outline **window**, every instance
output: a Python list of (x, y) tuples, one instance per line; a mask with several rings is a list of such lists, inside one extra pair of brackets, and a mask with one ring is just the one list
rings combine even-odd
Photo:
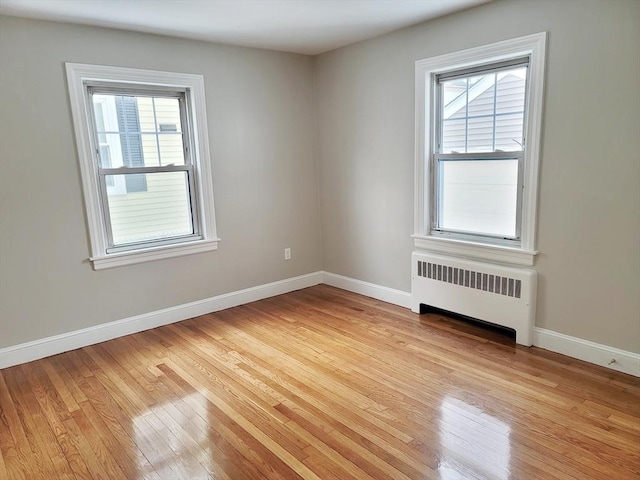
[(476, 238), (487, 237), (487, 241), (518, 245), (520, 238), (519, 206), (523, 188), (521, 175), (524, 146), (523, 134), (525, 102), (525, 87), (529, 60), (525, 58), (507, 66), (487, 65), (465, 72), (456, 71), (436, 75), (436, 133), (433, 150), (431, 170), (433, 174), (432, 204), (434, 211), (432, 215), (432, 233), (439, 235), (453, 235), (463, 238)]
[(441, 252), (532, 266), (535, 254), (535, 229), (539, 144), (541, 116), (545, 34), (541, 33), (416, 62), (416, 175), (415, 242), (417, 247)]
[(216, 249), (218, 240), (216, 234), (204, 98), (203, 77), (194, 75), (76, 64), (67, 64), (67, 73), (83, 183), (91, 243), (91, 259), (95, 269), (106, 268)]

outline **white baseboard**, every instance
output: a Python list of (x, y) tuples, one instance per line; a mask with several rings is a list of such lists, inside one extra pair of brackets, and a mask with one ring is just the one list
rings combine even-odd
[[(534, 346), (582, 360), (614, 370), (640, 377), (640, 354), (626, 351), (578, 338), (559, 333), (546, 329), (534, 327)], [(615, 358), (615, 362), (610, 361)]]
[(241, 290), (128, 318), (20, 344), (0, 349), (0, 368), (5, 368), (109, 340), (205, 314), (229, 308), (308, 287), (322, 283), (323, 277), (322, 271), (313, 273)]
[[(407, 308), (411, 306), (411, 293), (331, 273), (322, 271), (237, 291), (120, 320), (0, 349), (0, 368), (5, 368), (109, 340), (205, 314), (229, 308), (323, 283), (339, 288)], [(534, 332), (534, 346), (640, 377), (640, 354), (626, 351), (548, 330), (535, 327)], [(610, 364), (612, 357), (617, 361)]]
[(323, 278), (323, 283), (345, 290), (356, 293), (407, 308), (411, 308), (411, 293), (386, 287), (328, 272), (322, 272)]

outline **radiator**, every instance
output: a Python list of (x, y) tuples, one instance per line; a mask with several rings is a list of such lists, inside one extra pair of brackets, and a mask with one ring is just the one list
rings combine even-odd
[(531, 346), (533, 339), (537, 283), (537, 274), (533, 269), (516, 268), (416, 251), (412, 255), (412, 291), (411, 310), (419, 314), (421, 305), (433, 307), (516, 330), (516, 343)]

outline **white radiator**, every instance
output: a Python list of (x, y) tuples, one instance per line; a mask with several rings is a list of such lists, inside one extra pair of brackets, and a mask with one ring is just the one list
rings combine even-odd
[(535, 311), (537, 284), (537, 274), (533, 269), (507, 267), (499, 265), (415, 251), (412, 255), (412, 294), (411, 307), (413, 312), (419, 313), (421, 304), (452, 312), (502, 326), (515, 329), (517, 343), (530, 346), (533, 340), (533, 328), (535, 321)]

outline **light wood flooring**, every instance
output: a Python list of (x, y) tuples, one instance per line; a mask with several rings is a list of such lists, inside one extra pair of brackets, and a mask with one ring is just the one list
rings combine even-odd
[(0, 479), (9, 479), (323, 479), (595, 479), (618, 480), (640, 478), (640, 388), (639, 379), (535, 348), (516, 347), (511, 339), (464, 322), (432, 314), (419, 316), (405, 309), (322, 285), (122, 338), (0, 371)]

